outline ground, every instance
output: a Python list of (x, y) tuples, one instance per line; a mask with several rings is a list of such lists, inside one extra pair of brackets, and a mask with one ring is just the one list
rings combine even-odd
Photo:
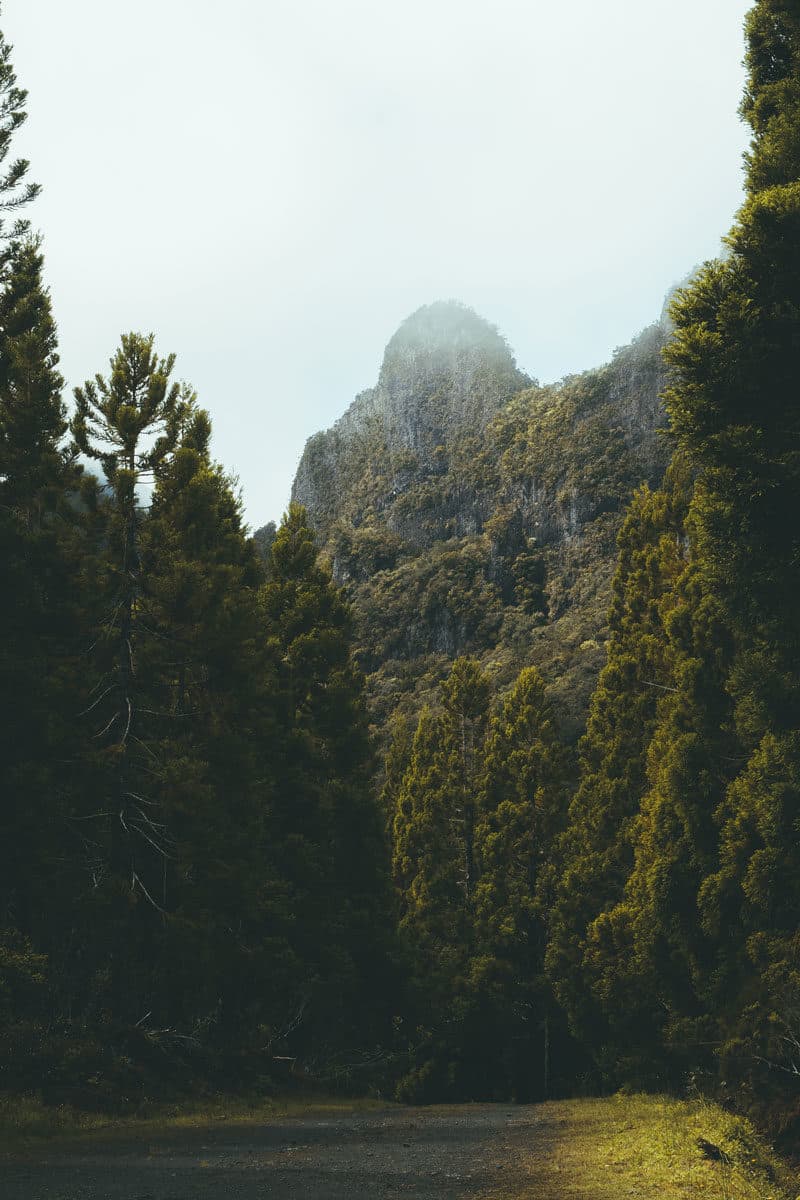
[[(628, 1197), (650, 1200), (707, 1197), (711, 1200), (795, 1200), (798, 1190), (750, 1131), (714, 1107), (649, 1097), (625, 1097), (530, 1106), (487, 1105), (318, 1112), (293, 1117), (222, 1121), (186, 1127), (123, 1129), (48, 1141), (7, 1156), (0, 1162), (0, 1193), (5, 1200), (343, 1200), (612, 1200)], [(698, 1135), (724, 1150), (722, 1160), (711, 1160), (696, 1146)]]

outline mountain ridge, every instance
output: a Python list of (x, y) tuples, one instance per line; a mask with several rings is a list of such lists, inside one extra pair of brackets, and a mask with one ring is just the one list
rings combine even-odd
[(475, 655), (503, 687), (523, 665), (542, 668), (561, 707), (568, 737), (580, 734), (591, 688), (603, 661), (606, 621), (619, 525), (632, 492), (640, 483), (659, 484), (668, 459), (662, 393), (667, 379), (660, 352), (671, 332), (664, 314), (600, 367), (542, 387), (518, 369), (512, 352), (496, 328), (465, 306), (451, 300), (421, 307), (403, 322), (387, 344), (377, 386), (360, 394), (331, 428), (308, 439), (295, 479), (291, 498), (306, 507), (320, 546), (353, 604), (360, 660), (368, 678), (376, 722), (382, 722), (395, 707), (412, 711), (433, 698), (447, 663), (460, 653)]

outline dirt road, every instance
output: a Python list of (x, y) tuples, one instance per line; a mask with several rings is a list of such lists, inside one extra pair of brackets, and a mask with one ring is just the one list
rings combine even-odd
[(455, 1200), (518, 1195), (527, 1160), (534, 1146), (541, 1152), (549, 1131), (539, 1109), (504, 1105), (481, 1105), (452, 1108), (394, 1109), (381, 1112), (277, 1120), (264, 1125), (223, 1123), (160, 1135), (103, 1137), (31, 1159), (0, 1163), (0, 1194), (4, 1200), (302, 1200)]

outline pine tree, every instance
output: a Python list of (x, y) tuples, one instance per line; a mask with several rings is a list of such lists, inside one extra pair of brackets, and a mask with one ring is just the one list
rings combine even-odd
[(676, 463), (663, 490), (653, 493), (645, 486), (635, 494), (619, 538), (619, 557), (614, 587), (607, 661), (593, 697), (587, 731), (580, 745), (581, 767), (579, 787), (569, 807), (566, 830), (559, 845), (560, 877), (556, 884), (547, 957), (548, 973), (573, 1030), (592, 1049), (603, 1071), (616, 1072), (619, 1064), (619, 1037), (627, 1047), (635, 1021), (628, 1007), (623, 1015), (610, 1002), (604, 977), (619, 955), (613, 943), (604, 943), (611, 959), (598, 951), (592, 928), (602, 915), (614, 909), (622, 899), (633, 864), (633, 846), (637, 816), (647, 783), (647, 753), (656, 724), (659, 700), (673, 685), (671, 653), (664, 628), (664, 603), (684, 567), (683, 528), (689, 483), (684, 465)]
[[(29, 168), (28, 160), (16, 159), (5, 167), (15, 134), (27, 118), (25, 107), (28, 92), (19, 88), (11, 60), (11, 48), (0, 31), (0, 167), (5, 171), (0, 176), (0, 212), (17, 212), (37, 197), (41, 190), (40, 185), (24, 181)], [(19, 218), (9, 231), (5, 229), (4, 222), (0, 221), (0, 238), (24, 239), (29, 230), (29, 221)]]
[(796, 877), (782, 869), (799, 823), (796, 729), (800, 726), (800, 614), (796, 601), (800, 572), (800, 537), (796, 515), (800, 508), (800, 411), (796, 405), (800, 282), (800, 11), (789, 0), (758, 0), (747, 19), (748, 81), (742, 111), (754, 132), (747, 160), (747, 198), (728, 240), (727, 259), (707, 266), (673, 306), (678, 331), (668, 353), (676, 374), (668, 400), (676, 435), (699, 474), (700, 486), (695, 511), (697, 548), (710, 592), (716, 594), (734, 643), (733, 663), (724, 687), (732, 699), (741, 768), (719, 810), (719, 862), (700, 887), (700, 911), (708, 931), (718, 939), (717, 994), (721, 1018), (741, 1063), (740, 1039), (748, 1028), (765, 1030), (768, 1015), (797, 973), (795, 938), (800, 906)]
[[(75, 390), (76, 407), (71, 426), (77, 450), (101, 465), (106, 485), (98, 508), (100, 527), (94, 560), (94, 630), (84, 666), (82, 749), (72, 782), (75, 825), (81, 832), (86, 902), (82, 916), (87, 958), (85, 981), (93, 958), (100, 973), (91, 988), (112, 1013), (136, 1020), (148, 1009), (143, 1006), (151, 992), (152, 951), (159, 932), (164, 906), (159, 900), (171, 843), (163, 818), (157, 786), (152, 787), (153, 751), (147, 744), (147, 679), (140, 671), (140, 653), (149, 634), (143, 620), (142, 526), (146, 516), (141, 492), (165, 466), (177, 446), (183, 417), (191, 406), (192, 394), (170, 379), (175, 358), (159, 359), (153, 349), (153, 336), (124, 335), (107, 379), (100, 375)], [(86, 994), (75, 1005), (92, 1002)]]
[(383, 778), (381, 790), (381, 807), (385, 816), (390, 836), (397, 811), (398, 798), (404, 776), (409, 766), (412, 750), (415, 728), (411, 721), (403, 714), (399, 713), (390, 718), (388, 731), (389, 743), (382, 762)]
[(209, 450), (211, 428), (208, 414), (191, 403), (185, 407), (176, 451), (159, 465), (153, 502), (141, 530), (141, 586), (137, 603), (142, 629), (137, 668), (144, 701), (140, 715), (140, 735), (150, 751), (149, 797), (156, 797), (167, 840), (158, 904), (169, 916), (163, 928), (152, 1006), (163, 1023), (202, 1024), (209, 1035), (230, 1045), (273, 1017), (286, 953), (281, 883), (266, 873), (269, 834), (265, 822), (275, 771), (274, 663), (265, 633), (260, 601), (262, 570), (255, 546), (245, 535), (240, 504), (222, 469), (211, 461)]
[(393, 867), (400, 908), (399, 931), (410, 963), (413, 1019), (419, 1030), (413, 1068), (399, 1087), (403, 1098), (462, 1097), (488, 1085), (479, 1078), (476, 1029), (481, 1017), (467, 978), (472, 951), (475, 891), (478, 882), (475, 849), (476, 804), (482, 771), (482, 756), (489, 695), (488, 679), (473, 660), (457, 658), (441, 690), (443, 711), (436, 714), (424, 709), (414, 738), (408, 767), (398, 790), (393, 831)]
[(286, 1012), (286, 1025), (295, 1025), (292, 1044), (306, 1054), (349, 1043), (363, 1046), (386, 1035), (392, 975), (391, 933), (392, 911), (385, 828), (373, 788), (373, 760), (362, 677), (352, 658), (352, 617), (326, 566), (320, 563), (304, 509), (292, 504), (273, 541), (262, 603), (277, 663), (278, 734), (281, 750), (269, 820), (274, 870), (286, 878), (293, 923), (292, 947), (298, 966), (292, 1005)]
[(549, 1083), (549, 1045), (554, 1007), (543, 971), (548, 907), (547, 871), (565, 815), (566, 758), (545, 693), (545, 683), (535, 667), (523, 671), (491, 720), (486, 739), (476, 839), (480, 876), (475, 895), (475, 958), (472, 965), (472, 983), (492, 1015), (491, 1035), (488, 1028), (482, 1044), (490, 1052), (483, 1071), (498, 1078), (498, 1085), (519, 1096), (546, 1095)]
[[(4, 699), (0, 730), (0, 877), (0, 924), (41, 922), (43, 859), (42, 830), (57, 824), (54, 815), (57, 805), (52, 770), (57, 738), (50, 710), (54, 706), (52, 657), (64, 634), (64, 557), (60, 555), (55, 527), (58, 510), (75, 478), (60, 445), (66, 429), (62, 400), (55, 327), (49, 297), (42, 280), (42, 258), (39, 243), (28, 238), (29, 222), (19, 218), (9, 231), (0, 220), (0, 468), (0, 558), (3, 562), (4, 584), (0, 601), (3, 641), (0, 651), (0, 693)], [(11, 60), (11, 48), (0, 31), (0, 212), (17, 212), (39, 195), (39, 185), (24, 182), (30, 164), (21, 158), (6, 165), (17, 132), (26, 119), (26, 91), (19, 89)]]
[[(589, 928), (585, 961), (593, 988), (626, 1055), (626, 1070), (651, 1083), (679, 1083), (689, 1070), (708, 1064), (709, 1056), (702, 1048), (713, 1045), (716, 1030), (710, 1016), (715, 1006), (715, 951), (698, 909), (698, 889), (716, 859), (715, 814), (737, 762), (729, 696), (724, 688), (730, 664), (731, 639), (720, 606), (707, 589), (701, 564), (694, 555), (661, 604), (672, 683), (659, 699), (655, 725), (647, 752), (647, 785), (631, 833), (634, 861), (620, 903), (600, 914)], [(631, 1019), (631, 996), (637, 997), (635, 1022)]]
[(63, 764), (70, 750), (72, 699), (68, 694), (70, 658), (76, 648), (76, 517), (69, 497), (78, 486), (78, 471), (62, 443), (66, 427), (59, 374), (56, 329), (42, 275), (43, 260), (38, 242), (13, 242), (3, 255), (0, 300), (0, 553), (5, 581), (0, 594), (0, 619), (4, 633), (0, 649), (0, 693), (4, 699), (0, 735), (0, 924), (15, 924), (39, 940), (52, 920), (54, 895), (58, 895), (66, 839)]
[(447, 945), (452, 945), (452, 928), (464, 930), (472, 910), (476, 878), (475, 847), (476, 797), (478, 792), (489, 692), (488, 679), (473, 660), (458, 658), (441, 688), (443, 712), (436, 716), (424, 710), (413, 742), (410, 763), (398, 793), (394, 833), (395, 878), (401, 890), (402, 926), (411, 932), (420, 946), (429, 944), (434, 957)]

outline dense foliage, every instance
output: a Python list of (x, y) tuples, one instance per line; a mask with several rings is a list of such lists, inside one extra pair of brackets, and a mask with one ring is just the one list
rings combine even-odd
[[(522, 665), (535, 665), (544, 673), (561, 728), (571, 741), (579, 735), (602, 658), (617, 536), (628, 500), (642, 480), (658, 485), (667, 462), (667, 447), (659, 433), (665, 418), (659, 395), (666, 379), (660, 353), (669, 332), (665, 319), (644, 331), (607, 366), (547, 388), (533, 385), (517, 372), (510, 353), (491, 326), (461, 306), (439, 304), (414, 313), (389, 343), (377, 388), (361, 395), (334, 428), (309, 440), (295, 481), (294, 494), (307, 506), (324, 550), (354, 607), (356, 649), (367, 678), (373, 720), (381, 731), (398, 707), (413, 720), (424, 703), (432, 703), (453, 659), (462, 653), (476, 657), (498, 687), (511, 686)], [(450, 341), (441, 345), (443, 326)]]
[(508, 694), (491, 707), (489, 680), (474, 660), (458, 658), (441, 687), (438, 712), (424, 709), (410, 745), (406, 725), (399, 725), (389, 756), (392, 769), (385, 792), (393, 833), (393, 868), (400, 906), (400, 933), (404, 943), (412, 990), (411, 1012), (416, 1023), (409, 1070), (398, 1086), (400, 1096), (417, 1099), (515, 1096), (523, 1100), (548, 1094), (553, 1056), (564, 1084), (563, 1023), (550, 1021), (554, 1006), (543, 968), (552, 852), (563, 821), (567, 761), (538, 670), (525, 668)]
[[(658, 522), (629, 511), (652, 567), (632, 577), (622, 541), (619, 579), (631, 589), (627, 615), (620, 613), (583, 745), (582, 780), (571, 811), (548, 961), (552, 979), (606, 1079), (681, 1078), (688, 1070), (713, 1072), (756, 1104), (792, 1112), (798, 1038), (798, 867), (795, 848), (800, 830), (800, 632), (796, 599), (800, 573), (797, 373), (800, 320), (800, 158), (796, 134), (800, 117), (800, 10), (790, 0), (759, 0), (747, 19), (749, 81), (741, 111), (754, 131), (747, 162), (747, 198), (729, 238), (726, 259), (707, 264), (672, 304), (676, 332), (665, 353), (673, 371), (667, 401), (676, 443), (676, 463), (688, 465), (692, 485), (688, 509), (665, 490)], [(619, 735), (634, 739), (614, 763)], [(649, 698), (640, 689), (647, 679), (660, 691)]]
[[(362, 679), (352, 660), (349, 610), (317, 556), (303, 511), (293, 507), (261, 555), (243, 527), (239, 498), (210, 452), (211, 422), (190, 388), (173, 379), (174, 358), (157, 355), (153, 335), (125, 334), (109, 368), (76, 390), (70, 440), (41, 246), (19, 220), (8, 233), (0, 259), (0, 552), (3, 558), (0, 753), (0, 1088), (32, 1087), (100, 1106), (199, 1079), (273, 1082), (294, 1057), (345, 1078), (387, 1050), (394, 963), (388, 848), (372, 781), (373, 764)], [(5, 42), (0, 57), (4, 106), (0, 154), (24, 116), (25, 93), (16, 87)], [(0, 183), (1, 204), (9, 209), (36, 198), (20, 161)]]
[[(758, 0), (748, 19), (747, 195), (722, 260), (706, 264), (675, 297), (670, 314), (600, 370), (542, 389), (519, 373), (501, 336), (463, 305), (434, 305), (409, 319), (388, 346), (380, 381), (331, 431), (310, 441), (299, 478), (313, 511), (293, 502), (281, 523), (249, 536), (231, 479), (211, 455), (211, 419), (149, 335), (124, 334), (108, 370), (78, 388), (69, 424), (41, 245), (23, 219), (0, 231), (0, 618), (0, 1087), (101, 1104), (210, 1080), (274, 1088), (290, 1063), (325, 1079), (392, 1090), (402, 1099), (536, 1098), (580, 1088), (715, 1081), (748, 1105), (792, 1119), (800, 1055), (800, 409), (800, 11), (795, 0)], [(26, 104), (0, 39), (0, 162), (5, 160)], [(0, 180), (0, 208), (16, 209), (37, 197), (20, 160)], [(672, 434), (662, 436), (662, 385)]]

